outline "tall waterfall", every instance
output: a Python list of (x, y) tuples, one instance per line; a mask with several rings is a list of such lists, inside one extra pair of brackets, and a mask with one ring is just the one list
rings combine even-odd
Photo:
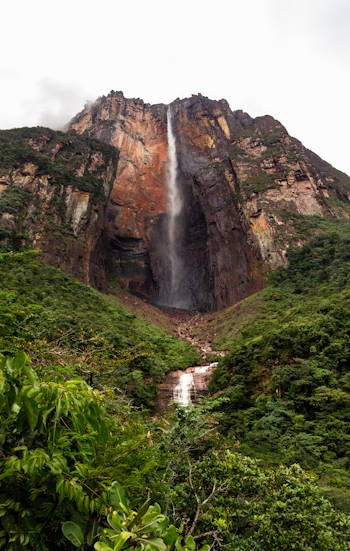
[(181, 298), (181, 282), (183, 267), (182, 262), (178, 250), (178, 230), (179, 215), (182, 211), (183, 203), (182, 198), (177, 179), (177, 161), (176, 142), (172, 126), (172, 116), (170, 106), (168, 106), (167, 113), (167, 126), (168, 158), (167, 186), (168, 194), (168, 225), (167, 229), (168, 233), (168, 254), (170, 277), (169, 286), (168, 305), (176, 307), (185, 307)]

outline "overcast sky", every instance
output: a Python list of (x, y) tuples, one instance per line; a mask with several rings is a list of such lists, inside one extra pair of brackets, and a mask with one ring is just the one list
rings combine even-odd
[(348, 132), (350, 125), (350, 0), (58, 0), (2, 0), (0, 10), (1, 29), (0, 38), (0, 128), (42, 124), (58, 128), (82, 108), (86, 100), (93, 100), (111, 90), (122, 90), (126, 97), (140, 97), (150, 103), (167, 102), (199, 92), (214, 99), (227, 98), (232, 109), (243, 109), (253, 116), (271, 114), (285, 125), (289, 132), (336, 167), (350, 174), (350, 150)]

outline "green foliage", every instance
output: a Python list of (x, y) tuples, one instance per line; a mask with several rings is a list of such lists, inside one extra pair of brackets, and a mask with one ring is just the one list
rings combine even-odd
[[(17, 347), (24, 347), (31, 352), (34, 362), (40, 370), (43, 357), (48, 357), (52, 361), (62, 360), (62, 355), (67, 358), (67, 363), (74, 362), (77, 367), (71, 369), (71, 373), (91, 372), (96, 385), (107, 384), (115, 389), (124, 390), (140, 405), (153, 406), (157, 384), (161, 382), (165, 373), (172, 369), (181, 369), (195, 364), (198, 360), (195, 350), (188, 344), (167, 335), (161, 330), (132, 315), (119, 305), (115, 297), (107, 297), (71, 278), (60, 270), (42, 263), (34, 252), (19, 253), (0, 254), (0, 349), (13, 351)], [(65, 370), (52, 366), (54, 375)], [(48, 368), (45, 361), (45, 372)]]
[[(112, 454), (118, 453), (118, 445), (125, 449), (126, 442), (120, 437), (115, 418), (107, 413), (103, 396), (80, 379), (69, 380), (64, 383), (41, 381), (28, 363), (28, 357), (21, 351), (16, 356), (2, 359), (0, 367), (0, 414), (3, 421), (0, 436), (1, 450), (0, 473), (0, 548), (12, 550), (19, 548), (42, 549), (52, 549), (54, 545), (66, 547), (64, 538), (79, 548), (85, 543), (91, 546), (98, 535), (106, 542), (112, 542), (115, 549), (120, 549), (128, 540), (128, 548), (138, 547), (142, 543), (146, 548), (161, 551), (171, 550), (177, 543), (177, 549), (181, 550), (181, 537), (157, 505), (151, 506), (149, 499), (137, 513), (129, 509), (124, 489), (112, 478), (118, 469), (112, 459)], [(184, 549), (196, 551), (196, 546), (192, 540)], [(107, 521), (111, 527), (102, 531), (102, 527)], [(96, 549), (106, 549), (101, 540)]]
[(202, 463), (200, 472), (194, 478), (194, 484), (210, 487), (211, 481), (215, 478), (220, 484), (200, 522), (200, 527), (203, 532), (216, 527), (218, 537), (238, 550), (247, 548), (268, 550), (309, 549), (326, 550), (331, 549), (347, 549), (346, 534), (349, 524), (349, 518), (332, 510), (330, 504), (319, 495), (311, 479), (297, 466), (262, 470), (255, 462), (248, 458), (227, 450), (224, 454), (215, 452)]
[(279, 127), (273, 127), (267, 131), (266, 130), (262, 132), (261, 137), (264, 144), (264, 145), (269, 146), (273, 146), (274, 144), (278, 144), (280, 143), (282, 138), (286, 135), (286, 131), (283, 128)]
[(247, 325), (229, 342), (230, 351), (213, 375), (212, 390), (219, 391), (229, 399), (220, 410), (225, 412), (223, 427), (227, 434), (239, 439), (243, 450), (263, 458), (267, 462), (299, 463), (305, 467), (315, 469), (326, 486), (336, 484), (343, 494), (332, 494), (342, 507), (350, 511), (350, 502), (345, 497), (346, 488), (350, 486), (350, 389), (348, 368), (350, 361), (350, 254), (350, 233), (347, 225), (343, 224), (341, 233), (329, 233), (316, 237), (302, 249), (289, 251), (289, 266), (271, 275), (268, 287), (262, 294), (264, 301), (254, 321)]
[[(27, 356), (20, 351), (15, 357), (2, 358), (0, 369), (0, 414), (3, 421), (1, 428), (0, 485), (0, 548), (9, 550), (26, 549), (44, 550), (81, 548), (102, 551), (129, 549), (155, 551), (196, 551), (199, 541), (204, 551), (224, 545), (235, 550), (306, 549), (325, 550), (345, 551), (348, 547), (349, 517), (334, 510), (328, 501), (320, 496), (313, 479), (296, 466), (263, 469), (256, 461), (227, 448), (217, 428), (221, 415), (214, 412), (223, 405), (223, 400), (205, 404), (198, 408), (176, 408), (162, 424), (155, 420), (147, 424), (138, 414), (134, 415), (125, 402), (114, 402), (109, 391), (101, 394), (79, 379), (56, 382), (40, 379), (28, 362)], [(123, 485), (128, 488), (131, 502), (127, 498)]]
[[(1, 220), (0, 241), (0, 250), (20, 250), (30, 245), (29, 233), (33, 239), (33, 230), (39, 223), (38, 217), (42, 215), (41, 193), (33, 193), (32, 179), (35, 178), (34, 186), (45, 187), (49, 201), (45, 207), (45, 233), (56, 236), (61, 252), (65, 250), (66, 240), (75, 240), (71, 224), (67, 219), (67, 198), (72, 189), (78, 189), (89, 193), (89, 205), (105, 202), (105, 188), (116, 169), (118, 158), (118, 150), (113, 147), (88, 138), (37, 127), (0, 131), (0, 178), (5, 185), (0, 197), (0, 216)], [(44, 222), (41, 218), (39, 225)]]
[(291, 227), (293, 230), (290, 234), (286, 236), (287, 240), (292, 246), (296, 236), (300, 242), (305, 244), (312, 238), (324, 234), (337, 233), (341, 235), (343, 232), (348, 233), (348, 224), (341, 216), (340, 219), (332, 218), (326, 218), (316, 215), (303, 215), (291, 212), (285, 209), (278, 209), (275, 214), (282, 220), (284, 224), (290, 231)]
[(27, 242), (27, 237), (24, 232), (19, 231), (18, 226), (25, 212), (25, 210), (30, 200), (31, 195), (30, 191), (19, 187), (9, 186), (0, 194), (0, 217), (5, 213), (13, 218), (16, 223), (16, 227), (12, 227), (12, 223), (8, 228), (5, 226), (0, 229), (0, 250), (9, 250), (18, 251), (23, 248), (23, 244)]
[(75, 547), (80, 547), (83, 545), (84, 541), (84, 535), (80, 526), (77, 524), (71, 521), (67, 521), (62, 524), (62, 531), (65, 538), (69, 540)]
[(29, 190), (24, 189), (20, 187), (12, 187), (10, 186), (2, 192), (0, 196), (0, 214), (7, 213), (14, 215), (20, 215), (22, 211), (30, 199), (31, 194)]
[[(127, 549), (145, 549), (149, 551), (171, 551), (175, 549), (178, 551), (196, 551), (197, 547), (195, 541), (192, 536), (187, 536), (182, 546), (182, 536), (173, 524), (170, 524), (168, 517), (162, 513), (159, 504), (151, 505), (149, 499), (143, 504), (137, 512), (133, 511), (129, 508), (123, 488), (116, 482), (113, 482), (110, 492), (110, 501), (114, 511), (108, 515), (107, 519), (109, 527), (104, 529), (104, 536), (93, 546), (98, 551), (118, 551), (122, 548)], [(210, 547), (208, 544), (201, 547), (201, 551), (209, 551)]]
[[(101, 395), (81, 380), (73, 380), (63, 383), (40, 381), (36, 373), (28, 364), (28, 358), (22, 351), (13, 358), (3, 358), (0, 367), (0, 414), (2, 419), (1, 434), (0, 492), (1, 498), (1, 517), (0, 548), (16, 549), (20, 546), (36, 549), (50, 549), (50, 543), (61, 539), (60, 521), (69, 521), (74, 513), (87, 533), (89, 516), (102, 516), (106, 502), (103, 493), (109, 484), (108, 476), (104, 475), (103, 470), (96, 471), (97, 465), (103, 465), (106, 448), (113, 425), (104, 412)], [(72, 542), (74, 534), (69, 531), (70, 525), (65, 524), (64, 532)]]
[(4, 173), (9, 169), (13, 170), (22, 166), (26, 163), (30, 162), (37, 166), (37, 174), (49, 174), (52, 183), (62, 185), (70, 185), (84, 191), (92, 192), (98, 197), (104, 196), (103, 185), (98, 169), (92, 174), (86, 170), (83, 175), (79, 176), (75, 173), (83, 158), (87, 159), (96, 152), (102, 153), (105, 164), (111, 161), (116, 165), (118, 157), (118, 151), (113, 147), (93, 139), (51, 130), (46, 128), (37, 127), (35, 128), (23, 128), (0, 131), (0, 171)]
[(152, 494), (165, 510), (171, 510), (174, 523), (182, 524), (184, 533), (192, 535), (196, 540), (212, 544), (216, 548), (223, 547), (238, 550), (259, 550), (320, 549), (326, 551), (331, 548), (341, 550), (348, 549), (349, 517), (334, 510), (328, 501), (320, 495), (314, 477), (306, 474), (298, 465), (264, 468), (258, 462), (237, 452), (238, 442), (229, 450), (228, 439), (220, 436), (220, 421), (224, 423), (224, 415), (215, 413), (228, 399), (222, 399), (216, 402), (203, 404), (198, 408), (177, 409), (172, 413), (170, 425), (165, 425), (159, 440), (154, 442), (154, 458), (159, 458), (158, 476), (153, 475), (150, 485)]

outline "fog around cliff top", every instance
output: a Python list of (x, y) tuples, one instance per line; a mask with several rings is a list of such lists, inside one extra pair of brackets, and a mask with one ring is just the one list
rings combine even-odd
[(140, 97), (151, 103), (164, 103), (199, 92), (214, 99), (226, 98), (232, 109), (243, 109), (253, 116), (269, 114), (282, 122), (291, 134), (335, 166), (350, 173), (347, 133), (350, 122), (348, 103), (350, 76), (349, 68), (350, 46), (350, 2), (346, 0), (295, 0), (289, 3), (278, 0), (218, 0), (214, 3), (207, 0), (178, 1), (136, 0), (131, 3), (112, 2), (108, 0), (65, 0), (37, 1), (13, 0), (2, 7), (2, 30), (0, 41), (3, 54), (0, 64), (1, 96), (0, 128), (37, 124), (60, 128), (89, 101), (114, 89), (123, 90), (126, 97)]

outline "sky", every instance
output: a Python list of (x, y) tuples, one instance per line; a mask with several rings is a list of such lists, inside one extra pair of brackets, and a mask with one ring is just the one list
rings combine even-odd
[(350, 0), (52, 0), (3, 0), (0, 7), (1, 32), (0, 37), (0, 128), (41, 125), (59, 129), (88, 102), (112, 90), (122, 90), (126, 97), (139, 97), (150, 103), (168, 103), (178, 97), (186, 97), (199, 92), (213, 99), (226, 98), (232, 109), (243, 109), (253, 116), (270, 114), (280, 121), (292, 135), (333, 165), (350, 174), (350, 150), (348, 132), (350, 125)]

